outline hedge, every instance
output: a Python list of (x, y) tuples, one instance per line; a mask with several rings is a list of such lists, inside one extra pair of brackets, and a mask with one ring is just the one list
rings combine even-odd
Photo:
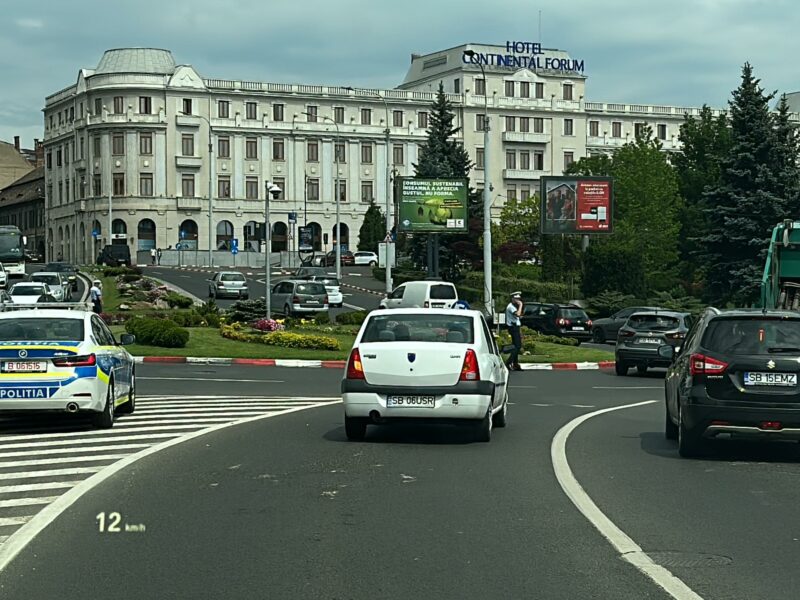
[(175, 292), (169, 291), (165, 297), (166, 302), (168, 303), (171, 308), (187, 308), (191, 307), (193, 303), (192, 299), (182, 295)]
[[(498, 276), (492, 278), (492, 286), (495, 297), (501, 297), (507, 300), (507, 295), (515, 291), (522, 291), (524, 301), (565, 302), (571, 299), (571, 291), (570, 286), (566, 284)], [(483, 274), (479, 272), (469, 272), (461, 284), (457, 285), (459, 297), (470, 302), (483, 300), (483, 289), (484, 281)], [(477, 297), (472, 301), (468, 295), (474, 294), (477, 290)]]
[(331, 350), (335, 351), (341, 349), (339, 341), (329, 336), (292, 333), (283, 331), (276, 331), (264, 334), (249, 333), (245, 331), (237, 324), (231, 325), (222, 325), (220, 333), (225, 338), (238, 341), (290, 348), (297, 348), (315, 350)]
[(169, 319), (163, 319), (146, 317), (130, 318), (125, 325), (126, 331), (134, 335), (138, 344), (170, 348), (180, 348), (185, 346), (189, 338), (189, 332)]
[(364, 311), (355, 311), (342, 313), (336, 316), (336, 323), (344, 325), (356, 325), (360, 326), (364, 321), (368, 315), (370, 311), (362, 310)]

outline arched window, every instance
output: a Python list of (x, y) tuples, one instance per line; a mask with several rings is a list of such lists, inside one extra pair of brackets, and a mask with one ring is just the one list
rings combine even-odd
[(114, 219), (112, 223), (112, 244), (117, 245), (127, 245), (127, 225), (125, 221), (121, 219)]
[[(340, 222), (339, 226), (341, 234), (342, 250), (343, 251), (349, 250), (349, 227), (344, 223)], [(331, 242), (334, 250), (335, 250), (336, 234), (336, 224), (333, 224), (331, 231)]]
[(288, 234), (287, 236), (288, 229), (286, 224), (282, 222), (276, 222), (272, 224), (272, 230), (271, 243), (273, 252), (278, 252), (288, 250)]
[(179, 242), (176, 246), (176, 249), (191, 250), (197, 250), (198, 234), (198, 228), (197, 224), (194, 220), (188, 219), (182, 222), (179, 229)]
[(319, 223), (313, 222), (308, 224), (312, 231), (312, 243), (314, 251), (318, 251), (322, 250), (322, 229)]
[(243, 232), (244, 243), (239, 250), (246, 251), (261, 252), (261, 244), (264, 238), (263, 223), (259, 223), (255, 221), (249, 221), (244, 225)]
[(142, 219), (137, 226), (138, 250), (150, 250), (156, 247), (156, 226), (153, 220), (149, 219)]
[(234, 229), (232, 223), (224, 219), (217, 224), (216, 235), (216, 250), (230, 250), (231, 246), (231, 241), (233, 238)]

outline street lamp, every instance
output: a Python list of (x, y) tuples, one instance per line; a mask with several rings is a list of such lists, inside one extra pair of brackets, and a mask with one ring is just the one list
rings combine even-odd
[(335, 178), (335, 188), (334, 193), (336, 208), (336, 231), (335, 250), (336, 272), (337, 280), (341, 280), (341, 257), (340, 212), (339, 157), (338, 148), (340, 137), (339, 128), (335, 120), (327, 116), (303, 112), (303, 114), (328, 121), (333, 124), (336, 130), (336, 136), (334, 144)]
[(266, 318), (271, 319), (271, 267), (270, 263), (271, 253), (271, 236), (270, 213), (269, 199), (272, 194), (276, 199), (281, 194), (281, 188), (272, 182), (265, 181), (265, 203), (264, 207), (265, 227), (265, 298)]
[(208, 224), (209, 228), (208, 239), (208, 253), (209, 267), (213, 265), (213, 251), (212, 236), (214, 235), (213, 226), (213, 155), (212, 126), (209, 119), (201, 115), (197, 115), (180, 112), (181, 115), (199, 117), (207, 123), (208, 127), (208, 140), (209, 162), (208, 189), (209, 213), (209, 220)]
[[(369, 90), (365, 90), (368, 94), (381, 100), (384, 104), (386, 115), (385, 121), (386, 127), (385, 131), (386, 143), (386, 173), (385, 186), (386, 190), (385, 209), (386, 246), (385, 259), (385, 277), (386, 291), (387, 295), (391, 293), (392, 289), (392, 281), (389, 245), (393, 243), (391, 239), (391, 232), (393, 225), (393, 201), (391, 184), (390, 141), (389, 110), (388, 104), (385, 97), (375, 92)], [(353, 87), (344, 87), (343, 89), (354, 91)]]
[(484, 304), (489, 315), (493, 318), (494, 314), (494, 306), (492, 290), (492, 259), (491, 236), (491, 205), (492, 205), (490, 176), (490, 122), (488, 114), (488, 83), (483, 64), (475, 58), (477, 53), (473, 50), (469, 49), (463, 51), (463, 56), (469, 58), (472, 64), (477, 64), (481, 71), (484, 84), (484, 99), (485, 109), (483, 121), (484, 133), (484, 185), (483, 206), (484, 212), (483, 251), (484, 273)]

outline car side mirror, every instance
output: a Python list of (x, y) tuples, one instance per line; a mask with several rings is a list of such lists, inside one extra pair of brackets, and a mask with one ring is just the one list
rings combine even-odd
[(668, 345), (663, 345), (658, 348), (658, 353), (661, 358), (670, 359), (670, 360), (674, 357), (676, 353), (676, 349), (672, 346)]
[(120, 345), (128, 345), (135, 344), (136, 340), (135, 335), (126, 333), (120, 336)]

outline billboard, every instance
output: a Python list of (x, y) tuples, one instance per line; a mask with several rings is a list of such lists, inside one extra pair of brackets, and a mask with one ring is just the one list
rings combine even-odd
[(298, 228), (298, 251), (313, 251), (313, 241), (312, 239), (313, 235), (311, 227), (306, 227), (302, 226)]
[(613, 188), (613, 178), (607, 177), (562, 176), (564, 177), (541, 177), (541, 234), (586, 234), (609, 233), (613, 231), (613, 212), (614, 207)]
[(435, 179), (404, 177), (399, 180), (399, 193), (398, 197), (399, 209), (399, 230), (409, 232), (429, 232), (434, 233), (447, 232), (458, 233), (467, 231), (468, 217), (467, 212), (468, 182), (467, 178), (453, 179)]

